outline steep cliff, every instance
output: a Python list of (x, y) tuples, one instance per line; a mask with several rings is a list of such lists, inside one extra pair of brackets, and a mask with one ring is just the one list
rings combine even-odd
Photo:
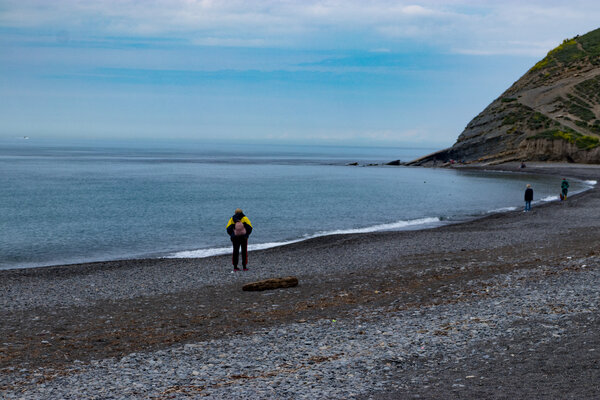
[(452, 147), (413, 161), (410, 165), (422, 165), (437, 162), (446, 162), (452, 159), (467, 162), (474, 161), (496, 163), (519, 160), (560, 161), (591, 163), (600, 163), (600, 28), (584, 35), (567, 40), (551, 51), (499, 97), (495, 100), (470, 122)]

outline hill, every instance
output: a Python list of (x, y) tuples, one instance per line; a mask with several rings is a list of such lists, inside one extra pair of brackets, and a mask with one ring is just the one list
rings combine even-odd
[(586, 163), (600, 163), (600, 28), (583, 35), (565, 41), (550, 52), (507, 90), (489, 105), (467, 125), (453, 146), (411, 162), (409, 165), (424, 165), (436, 162), (447, 162), (452, 159), (470, 162), (500, 163), (510, 161), (562, 161)]

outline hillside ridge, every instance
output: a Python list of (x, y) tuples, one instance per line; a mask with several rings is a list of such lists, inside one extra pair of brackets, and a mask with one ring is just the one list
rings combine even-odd
[(537, 63), (509, 88), (470, 121), (453, 146), (413, 161), (407, 165), (427, 165), (454, 161), (487, 163), (494, 164), (511, 161), (559, 161), (589, 163), (600, 163), (600, 28), (583, 35), (565, 40)]

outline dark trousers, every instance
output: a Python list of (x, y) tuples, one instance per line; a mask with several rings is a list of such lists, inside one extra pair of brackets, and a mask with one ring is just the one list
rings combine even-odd
[(235, 235), (232, 239), (233, 246), (233, 250), (232, 263), (236, 268), (239, 260), (239, 252), (241, 246), (242, 256), (242, 265), (245, 267), (248, 261), (247, 252), (247, 248), (248, 238), (245, 236), (241, 236), (237, 237)]

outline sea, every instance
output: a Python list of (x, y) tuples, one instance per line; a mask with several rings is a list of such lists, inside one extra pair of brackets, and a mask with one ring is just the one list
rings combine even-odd
[[(453, 169), (388, 166), (383, 164), (393, 160), (408, 161), (433, 152), (435, 148), (210, 143), (175, 141), (87, 141), (14, 138), (0, 141), (0, 269), (24, 268), (132, 258), (173, 258), (204, 257), (228, 253), (230, 243), (224, 227), (236, 208), (241, 208), (251, 221), (254, 229), (250, 239), (249, 250), (269, 248), (325, 235), (428, 228), (470, 219), (493, 213), (521, 209), (526, 184), (533, 185), (536, 203), (558, 200), (561, 178), (550, 176)], [(582, 191), (596, 183), (571, 180), (571, 193)]]

